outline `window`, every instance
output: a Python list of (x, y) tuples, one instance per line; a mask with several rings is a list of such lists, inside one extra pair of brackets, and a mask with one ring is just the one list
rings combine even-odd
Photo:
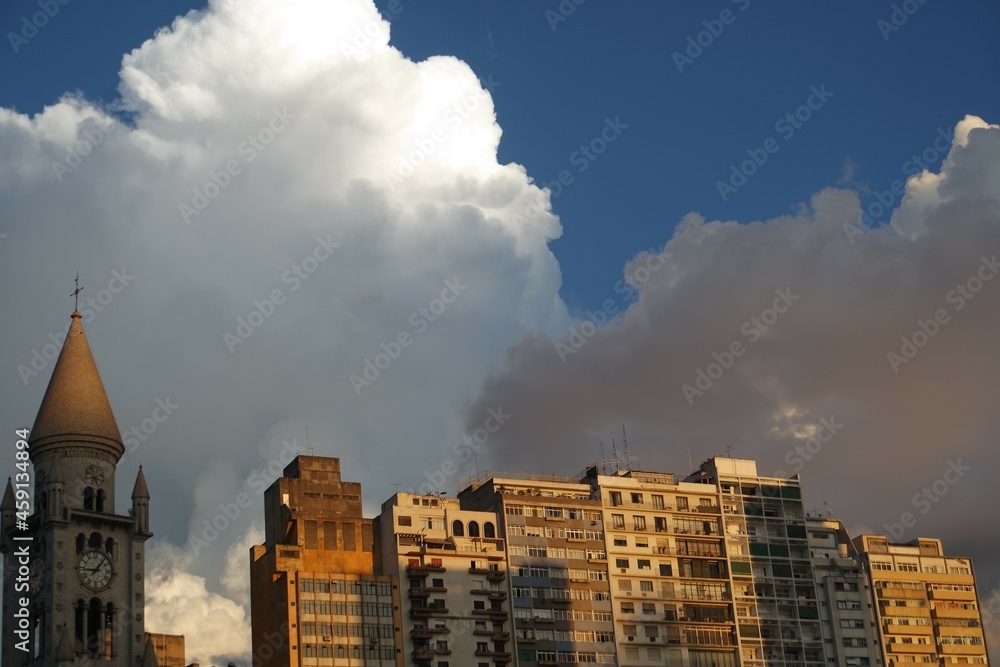
[(397, 524), (401, 526), (412, 526), (412, 517), (405, 515), (399, 515), (397, 518)]
[(676, 497), (676, 504), (677, 510), (683, 511), (687, 511), (689, 508), (688, 502), (688, 498), (684, 497)]
[(656, 532), (668, 532), (667, 519), (664, 517), (654, 517), (654, 528)]
[(619, 590), (625, 592), (632, 592), (632, 581), (623, 579), (618, 582), (619, 586)]
[(653, 581), (640, 581), (640, 591), (647, 592), (653, 592)]
[(646, 517), (639, 515), (633, 515), (634, 525), (634, 529), (638, 531), (642, 531), (646, 530)]
[(610, 491), (609, 496), (610, 504), (617, 507), (623, 505), (622, 497), (620, 492), (614, 491)]
[(660, 564), (659, 567), (660, 576), (672, 576), (672, 565), (668, 563), (669, 564)]
[(858, 587), (857, 583), (849, 582), (835, 582), (834, 586), (835, 590), (840, 591), (850, 591), (854, 592), (858, 591)]
[(637, 567), (640, 569), (651, 569), (651, 563), (649, 559), (637, 559)]
[(453, 521), (452, 532), (454, 536), (464, 536), (465, 532), (463, 523), (459, 520)]
[(485, 522), (483, 527), (484, 533), (484, 538), (495, 538), (496, 534), (494, 524), (491, 522)]
[(314, 579), (300, 579), (300, 590), (303, 592), (313, 592), (314, 588)]
[(625, 558), (616, 558), (616, 567), (622, 568), (626, 568), (630, 567), (630, 563), (629, 559)]
[(631, 493), (631, 502), (634, 504), (643, 504), (643, 494), (639, 493)]
[(623, 514), (612, 514), (612, 523), (614, 528), (621, 529), (625, 529), (625, 522)]
[(661, 510), (665, 508), (663, 495), (655, 494), (651, 496), (652, 501), (652, 505), (654, 509), (659, 509)]
[(625, 547), (627, 547), (628, 543), (627, 544), (627, 539), (621, 538), (614, 538), (613, 541), (614, 546)]
[(630, 602), (625, 602), (621, 603), (621, 612), (623, 613), (631, 614), (635, 613), (634, 603)]

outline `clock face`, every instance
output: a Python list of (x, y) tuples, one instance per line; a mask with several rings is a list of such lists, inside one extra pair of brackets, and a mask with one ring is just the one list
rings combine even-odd
[(112, 564), (106, 555), (99, 551), (89, 551), (81, 555), (78, 565), (78, 572), (81, 582), (91, 590), (98, 591), (106, 589), (110, 584), (114, 575)]

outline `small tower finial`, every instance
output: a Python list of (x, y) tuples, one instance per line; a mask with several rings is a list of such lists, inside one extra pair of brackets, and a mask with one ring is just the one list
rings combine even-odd
[(75, 280), (75, 290), (70, 294), (75, 298), (75, 303), (74, 312), (78, 312), (78, 298), (79, 294), (83, 289), (79, 284), (79, 273), (77, 272)]

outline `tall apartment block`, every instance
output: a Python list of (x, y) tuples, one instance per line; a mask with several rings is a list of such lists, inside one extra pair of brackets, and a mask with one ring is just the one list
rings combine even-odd
[(380, 516), (375, 519), (376, 571), (399, 578), (403, 610), (402, 623), (405, 665), (417, 667), (487, 667), (508, 665), (512, 660), (510, 622), (504, 540), (498, 536), (498, 521), (495, 512), (462, 510), (458, 500), (434, 496), (397, 493), (383, 504)]
[(807, 517), (807, 539), (817, 588), (821, 627), (828, 664), (838, 667), (873, 666), (882, 664), (878, 632), (875, 622), (872, 598), (868, 577), (856, 555), (843, 523), (831, 518)]
[(601, 501), (606, 536), (618, 662), (624, 667), (656, 665), (703, 667), (735, 667), (738, 663), (738, 645), (721, 518), (719, 492), (712, 484), (677, 482), (672, 474), (617, 470), (612, 474), (600, 474), (597, 468), (588, 468), (587, 477), (595, 497)]
[(908, 667), (915, 663), (942, 665), (964, 664), (989, 665), (984, 638), (981, 613), (971, 561), (966, 558), (945, 556), (940, 539), (918, 538), (906, 544), (892, 543), (883, 535), (862, 535), (854, 539), (854, 544), (868, 570), (874, 595), (876, 619), (887, 667)]
[(461, 488), (458, 495), (464, 509), (495, 512), (501, 520), (499, 536), (506, 540), (513, 612), (514, 642), (517, 664), (523, 667), (577, 663), (616, 663), (612, 612), (601, 500), (592, 499), (590, 486), (563, 476), (496, 474), (483, 477)]
[(788, 479), (760, 476), (753, 460), (713, 457), (683, 481), (705, 484), (719, 491), (722, 510), (722, 520), (737, 627), (740, 664), (745, 667), (823, 667), (826, 663), (819, 617), (819, 607), (807, 540), (807, 532), (798, 476)]
[(339, 458), (298, 456), (285, 468), (283, 474), (265, 492), (265, 543), (250, 548), (250, 567), (253, 663), (259, 667), (334, 667), (354, 665), (402, 667), (402, 649), (397, 645), (401, 628), (398, 581), (390, 576), (374, 576), (372, 520), (362, 517), (361, 484), (341, 481)]

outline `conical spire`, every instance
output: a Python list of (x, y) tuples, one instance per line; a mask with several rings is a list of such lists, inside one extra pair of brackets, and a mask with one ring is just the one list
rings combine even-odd
[(147, 485), (145, 479), (142, 466), (140, 465), (134, 488), (131, 497), (133, 500), (140, 499), (145, 499), (149, 501), (150, 497)]
[(70, 642), (68, 628), (63, 625), (58, 643), (55, 656), (57, 664), (69, 663), (73, 663), (74, 659), (73, 651)]
[(150, 633), (146, 633), (146, 641), (144, 654), (142, 663), (142, 667), (159, 667), (152, 639)]
[(119, 430), (89, 345), (82, 326), (82, 316), (78, 311), (74, 311), (62, 350), (56, 364), (31, 433), (32, 448), (66, 439), (79, 439), (111, 445), (118, 453), (119, 458), (124, 452)]
[(11, 478), (9, 477), (3, 497), (0, 503), (0, 511), (16, 510), (16, 507), (14, 491), (12, 485)]

